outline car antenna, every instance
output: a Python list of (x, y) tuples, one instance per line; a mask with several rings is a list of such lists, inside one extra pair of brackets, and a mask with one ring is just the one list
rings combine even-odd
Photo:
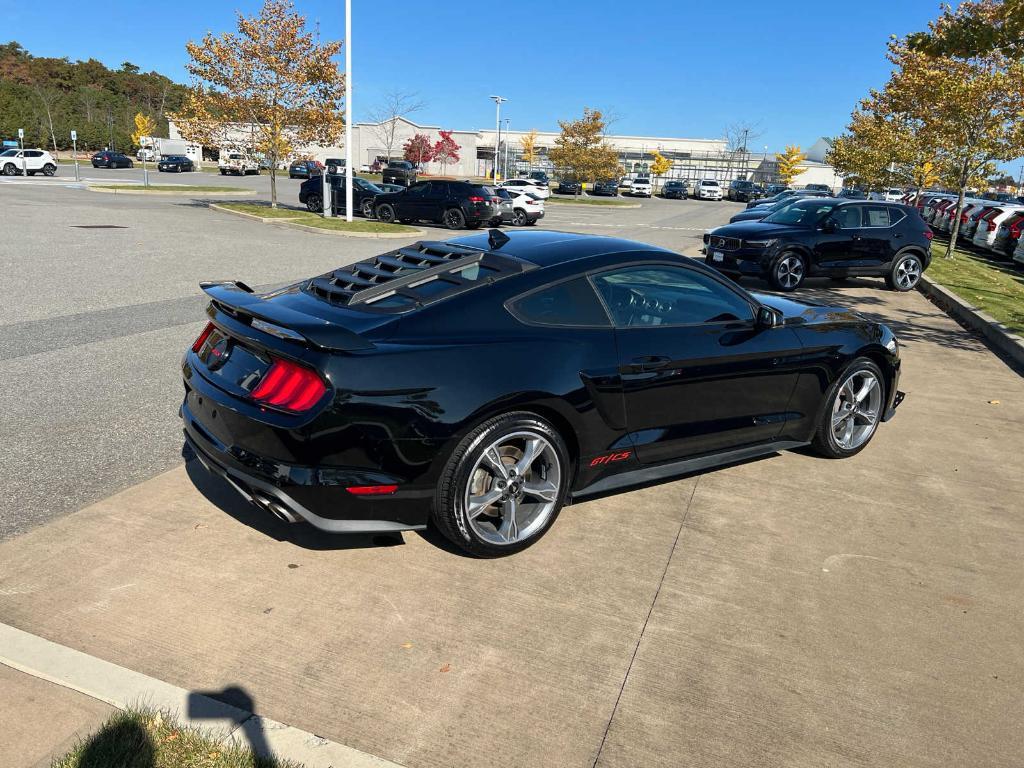
[(510, 237), (499, 229), (493, 228), (488, 231), (488, 244), (490, 249), (494, 250), (498, 249), (511, 240)]

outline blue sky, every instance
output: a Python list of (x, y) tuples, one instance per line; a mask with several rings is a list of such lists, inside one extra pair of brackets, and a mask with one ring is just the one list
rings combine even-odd
[[(495, 92), (510, 98), (502, 110), (514, 129), (557, 130), (557, 119), (577, 116), (586, 105), (603, 109), (617, 116), (611, 132), (638, 135), (713, 138), (721, 136), (726, 125), (742, 120), (756, 124), (763, 135), (750, 141), (751, 149), (779, 150), (789, 142), (808, 147), (817, 137), (841, 132), (857, 99), (885, 82), (890, 68), (884, 57), (888, 36), (921, 29), (938, 13), (938, 0), (858, 0), (853, 3), (823, 3), (819, 0), (759, 1), (652, 0), (624, 3), (611, 0), (550, 0), (482, 4), (353, 0), (354, 110), (359, 121), (389, 88), (416, 92), (427, 107), (412, 117), (418, 122), (463, 129), (493, 127), (494, 106), (487, 96)], [(233, 27), (235, 9), (254, 14), (260, 1), (181, 0), (153, 5), (107, 0), (95, 32), (80, 3), (58, 0), (48, 3), (42, 16), (29, 4), (0, 0), (5, 37), (15, 39), (36, 55), (96, 58), (113, 67), (126, 60), (186, 82), (184, 42)], [(319, 26), (323, 37), (343, 37), (343, 0), (296, 0), (296, 8)], [(489, 8), (501, 9), (498, 23), (488, 22)]]

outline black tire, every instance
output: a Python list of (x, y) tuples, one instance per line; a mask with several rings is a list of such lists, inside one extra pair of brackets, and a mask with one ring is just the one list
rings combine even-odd
[(527, 223), (528, 219), (526, 212), (522, 209), (514, 209), (513, 215), (510, 222), (515, 226), (523, 226)]
[(858, 453), (868, 445), (876, 432), (883, 414), (879, 414), (870, 436), (856, 448), (846, 449), (837, 443), (831, 424), (831, 417), (835, 400), (844, 382), (853, 374), (859, 371), (866, 370), (873, 372), (882, 388), (881, 397), (882, 408), (884, 408), (887, 398), (885, 379), (877, 364), (868, 358), (860, 357), (854, 360), (831, 385), (827, 391), (820, 409), (818, 422), (812, 442), (812, 449), (822, 457), (838, 459), (850, 457)]
[(781, 291), (793, 291), (801, 286), (806, 276), (807, 268), (807, 259), (801, 254), (794, 251), (783, 251), (772, 264), (769, 276), (769, 282), (774, 289)]
[(50, 163), (44, 164), (43, 171), (44, 175), (51, 177), (55, 175), (57, 169), (55, 165)]
[[(479, 557), (500, 557), (516, 553), (535, 543), (553, 524), (566, 500), (573, 472), (573, 468), (564, 440), (550, 424), (533, 413), (518, 411), (491, 418), (478, 425), (461, 440), (448, 459), (436, 489), (432, 513), (434, 522), (442, 534), (460, 548)], [(527, 538), (512, 544), (498, 545), (482, 539), (467, 522), (464, 495), (477, 462), (486, 448), (505, 435), (511, 435), (518, 432), (532, 433), (544, 438), (552, 447), (558, 458), (561, 480), (554, 508), (544, 525)]]
[(227, 175), (227, 170), (223, 168), (221, 168), (220, 170), (219, 168), (220, 175), (225, 176)]
[(323, 211), (323, 206), (322, 195), (313, 192), (312, 194), (308, 195), (306, 201), (306, 207), (310, 212), (319, 213)]
[(373, 215), (373, 202), (372, 198), (367, 198), (360, 204), (360, 212), (364, 218), (371, 218)]
[(916, 253), (908, 252), (909, 253), (898, 254), (889, 273), (885, 277), (888, 288), (899, 292), (907, 292), (916, 287), (924, 270), (921, 259)]
[(450, 208), (445, 210), (442, 216), (442, 222), (445, 227), (451, 230), (464, 229), (466, 222), (465, 216), (460, 208)]
[(12, 163), (9, 162), (4, 165), (3, 170), (3, 174), (6, 176), (12, 176), (17, 175), (18, 171), (17, 167)]
[(376, 207), (375, 212), (376, 217), (380, 222), (388, 224), (394, 223), (396, 218), (396, 213), (394, 207), (388, 203), (384, 203)]

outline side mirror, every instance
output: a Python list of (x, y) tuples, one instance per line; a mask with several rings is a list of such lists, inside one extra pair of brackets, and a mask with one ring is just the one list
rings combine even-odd
[(780, 320), (776, 311), (766, 306), (760, 306), (757, 311), (756, 322), (757, 327), (762, 328), (772, 328), (780, 325)]

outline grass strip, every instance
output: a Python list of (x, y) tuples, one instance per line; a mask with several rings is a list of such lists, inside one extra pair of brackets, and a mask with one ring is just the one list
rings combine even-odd
[(358, 219), (348, 223), (344, 218), (325, 218), (314, 216), (310, 219), (303, 219), (297, 223), (304, 225), (326, 230), (373, 233), (404, 233), (415, 234), (420, 231), (414, 227), (398, 224), (384, 223), (372, 220), (362, 220)]
[(1017, 334), (1024, 335), (1024, 268), (1013, 262), (997, 261), (988, 256), (956, 249), (950, 259), (944, 257), (945, 245), (937, 243), (932, 246), (932, 260), (926, 273), (928, 277), (990, 315)]
[(304, 223), (308, 223), (307, 219), (319, 219), (320, 215), (301, 209), (280, 207), (276, 208), (271, 208), (268, 202), (217, 202), (218, 207), (265, 218), (288, 219), (302, 219)]

